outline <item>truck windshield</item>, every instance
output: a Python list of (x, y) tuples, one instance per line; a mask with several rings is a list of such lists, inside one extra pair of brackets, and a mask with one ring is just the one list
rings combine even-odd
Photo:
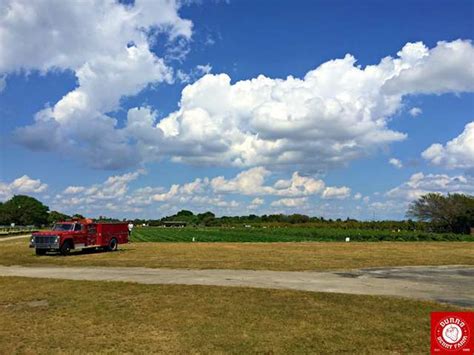
[(57, 231), (69, 231), (73, 230), (74, 224), (68, 223), (58, 223), (60, 224), (55, 224), (52, 230)]

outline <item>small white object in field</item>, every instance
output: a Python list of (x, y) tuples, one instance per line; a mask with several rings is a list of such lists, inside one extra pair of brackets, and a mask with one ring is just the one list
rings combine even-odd
[(350, 242), (350, 238), (348, 237), (346, 237), (345, 240), (346, 242)]
[(195, 237), (194, 238), (193, 236), (192, 241), (195, 242)]

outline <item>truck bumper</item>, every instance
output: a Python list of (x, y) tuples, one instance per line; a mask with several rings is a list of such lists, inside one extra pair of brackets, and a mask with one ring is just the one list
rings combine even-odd
[(40, 249), (59, 250), (59, 243), (30, 243), (29, 247), (32, 248)]

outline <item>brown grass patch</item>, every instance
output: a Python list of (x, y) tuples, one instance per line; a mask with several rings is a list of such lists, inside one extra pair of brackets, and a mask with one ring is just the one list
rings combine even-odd
[[(384, 297), (315, 293), (282, 290), (168, 285), (142, 285), (129, 283), (46, 280), (6, 277), (0, 279), (0, 346), (1, 353), (125, 353), (171, 353), (375, 353), (425, 353), (429, 352), (430, 311), (456, 310), (456, 307), (427, 302)], [(40, 301), (48, 306), (37, 307), (25, 306)]]
[(54, 255), (36, 256), (33, 249), (29, 249), (26, 239), (0, 243), (0, 265), (18, 265), (115, 266), (165, 268), (233, 269), (278, 270), (296, 271), (301, 270), (325, 270), (396, 266), (427, 265), (474, 265), (474, 249), (470, 243), (464, 242), (379, 242), (357, 243), (314, 242), (302, 243), (133, 243), (120, 246), (120, 251), (112, 253), (99, 252), (91, 253), (75, 253), (66, 257)]

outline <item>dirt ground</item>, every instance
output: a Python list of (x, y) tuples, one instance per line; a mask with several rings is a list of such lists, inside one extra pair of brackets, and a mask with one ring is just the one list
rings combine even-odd
[(286, 289), (319, 292), (395, 296), (441, 302), (466, 307), (474, 307), (474, 268), (462, 266), (436, 266), (359, 269), (348, 271), (319, 272), (303, 271), (299, 272), (291, 271), (219, 270), (154, 269), (150, 268), (118, 267), (46, 267), (0, 266), (0, 276), (13, 276), (73, 280), (106, 281), (120, 281), (147, 284), (170, 284), (245, 287), (250, 287), (276, 289)]

